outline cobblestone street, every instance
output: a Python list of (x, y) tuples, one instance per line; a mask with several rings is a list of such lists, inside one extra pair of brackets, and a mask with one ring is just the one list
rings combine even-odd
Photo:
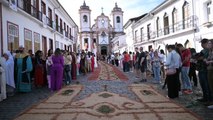
[[(62, 92), (56, 93), (55, 94), (46, 88), (41, 88), (33, 89), (33, 92), (29, 93), (19, 93), (14, 96), (7, 99), (0, 103), (0, 114), (1, 112), (0, 119), (3, 120), (9, 120), (13, 119), (19, 115), (24, 111), (24, 115), (28, 110), (27, 116), (31, 113), (39, 115), (41, 114), (35, 112), (35, 110), (45, 110), (46, 106), (50, 111), (50, 108), (55, 108), (59, 109), (61, 104), (71, 99), (77, 103), (68, 103), (63, 109), (68, 109), (61, 113), (63, 113), (69, 109), (73, 108), (73, 104), (77, 106), (83, 101), (81, 100), (86, 100), (85, 105), (92, 104), (88, 97), (92, 95), (94, 97), (92, 101), (98, 102), (101, 98), (96, 98), (96, 95), (106, 97), (107, 101), (111, 95), (116, 96), (116, 95), (122, 96), (129, 99), (129, 102), (133, 100), (136, 101), (140, 101), (140, 99), (143, 99), (143, 103), (147, 99), (138, 96), (136, 91), (134, 91), (134, 87), (144, 85), (148, 85), (158, 91), (161, 95), (166, 96), (166, 90), (161, 89), (162, 85), (153, 84), (151, 78), (149, 79), (147, 83), (141, 83), (136, 80), (132, 72), (124, 73), (130, 79), (126, 81), (118, 80), (88, 80), (87, 78), (91, 76), (91, 74), (84, 76), (79, 76), (79, 79), (77, 81), (73, 81), (71, 86), (66, 86)], [(167, 99), (160, 97), (164, 101), (168, 101), (165, 103), (158, 103), (159, 105), (168, 104), (173, 104), (173, 102), (177, 103), (186, 108), (187, 111), (191, 114), (190, 110), (194, 112), (204, 120), (212, 120), (213, 116), (212, 110), (208, 110), (204, 105), (195, 101), (198, 97), (202, 96), (197, 88), (192, 95), (182, 95), (177, 99), (171, 101), (170, 103)], [(71, 88), (75, 91), (71, 94), (72, 99), (65, 95), (67, 99), (57, 98), (59, 97), (54, 98), (55, 95), (64, 94), (63, 91), (68, 92)], [(112, 104), (119, 104), (115, 101), (120, 101), (117, 99), (124, 99), (122, 98), (118, 98), (113, 100)], [(65, 116), (64, 114), (56, 118), (65, 119), (67, 114)], [(25, 117), (19, 117), (18, 120), (28, 119), (29, 117), (23, 116)], [(125, 105), (128, 108), (133, 108), (137, 106)], [(73, 116), (77, 117), (78, 115), (74, 114), (70, 114), (67, 116)], [(148, 103), (157, 98), (157, 97), (152, 99), (148, 99)], [(136, 120), (140, 120), (140, 114), (135, 115), (138, 117)], [(56, 102), (57, 104), (57, 99), (60, 104), (55, 105), (52, 103)], [(129, 119), (133, 119), (129, 114), (129, 117), (125, 116)], [(150, 118), (155, 118), (148, 116), (142, 119)], [(149, 92), (143, 92), (148, 95), (149, 97)], [(162, 115), (161, 117), (163, 120), (165, 116)], [(122, 105), (122, 100), (118, 103)], [(51, 98), (47, 99), (49, 96), (53, 96)], [(40, 116), (46, 119), (48, 119), (44, 116)], [(92, 120), (94, 120), (97, 118), (93, 117)], [(37, 105), (36, 109), (32, 109)], [(190, 119), (189, 115), (187, 119), (191, 120)], [(166, 115), (168, 118), (169, 120), (169, 115)], [(148, 86), (144, 86), (145, 89)], [(178, 107), (177, 109), (183, 109)], [(157, 94), (155, 93), (150, 93), (151, 94)], [(81, 101), (79, 103), (76, 101)], [(108, 105), (107, 103), (103, 105)], [(120, 110), (116, 112), (121, 112)], [(76, 91), (79, 90), (79, 93)], [(83, 118), (79, 117), (78, 119)], [(111, 115), (109, 112), (109, 116)], [(72, 96), (75, 95), (77, 96)], [(77, 109), (76, 112), (77, 114)]]

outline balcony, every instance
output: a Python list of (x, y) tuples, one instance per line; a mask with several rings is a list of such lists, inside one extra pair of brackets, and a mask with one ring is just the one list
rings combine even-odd
[(24, 5), (18, 2), (18, 8), (22, 9), (24, 11), (33, 17), (37, 19), (42, 22), (42, 12), (37, 10), (37, 8), (32, 5)]
[(191, 16), (186, 19), (173, 24), (169, 26), (167, 26), (162, 29), (157, 30), (156, 33), (156, 37), (161, 37), (165, 35), (169, 35), (170, 34), (179, 32), (186, 29), (194, 28), (196, 24), (197, 20), (197, 17), (195, 16)]

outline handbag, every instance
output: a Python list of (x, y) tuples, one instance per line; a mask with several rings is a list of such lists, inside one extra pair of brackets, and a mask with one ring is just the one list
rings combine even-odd
[(177, 68), (169, 68), (167, 69), (166, 70), (166, 75), (173, 75), (177, 72), (176, 69)]

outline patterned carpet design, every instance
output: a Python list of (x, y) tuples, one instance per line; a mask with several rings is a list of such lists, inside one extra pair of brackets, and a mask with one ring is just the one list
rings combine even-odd
[(74, 100), (84, 88), (82, 85), (71, 85), (64, 88), (59, 91), (55, 94), (39, 104), (32, 107), (24, 112), (18, 116), (15, 120), (199, 120), (199, 118), (193, 113), (185, 109), (181, 106), (176, 104), (165, 97), (161, 95), (157, 92), (151, 87), (147, 85), (139, 84), (133, 84), (128, 86), (128, 89), (134, 93), (138, 98), (137, 100), (131, 99), (125, 96), (120, 95), (115, 93), (109, 92), (106, 90), (101, 92), (93, 93), (82, 99), (78, 100)]
[(88, 79), (89, 80), (124, 80), (124, 81), (129, 79), (118, 69), (118, 68), (114, 66), (101, 61), (100, 63), (99, 61), (99, 66), (92, 74)]

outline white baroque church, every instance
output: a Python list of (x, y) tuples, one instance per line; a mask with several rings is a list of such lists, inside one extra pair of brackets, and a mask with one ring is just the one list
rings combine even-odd
[(112, 20), (112, 26), (110, 18), (103, 13), (103, 9), (101, 15), (98, 16), (95, 20), (94, 26), (93, 24), (91, 27), (91, 11), (89, 7), (89, 6), (86, 5), (85, 0), (82, 6), (81, 6), (79, 10), (80, 18), (80, 28), (79, 39), (80, 45), (78, 49), (79, 49), (92, 52), (96, 54), (97, 55), (107, 55), (112, 52), (112, 45), (111, 41), (114, 37), (125, 34), (124, 33), (123, 30), (123, 13), (122, 9), (118, 7), (117, 3), (115, 3), (115, 6), (111, 12)]

